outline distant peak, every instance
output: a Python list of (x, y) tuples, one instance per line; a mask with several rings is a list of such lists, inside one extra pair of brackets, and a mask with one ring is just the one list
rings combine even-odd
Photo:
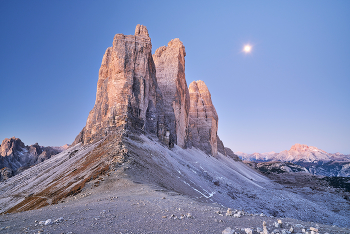
[(146, 26), (138, 24), (136, 27), (135, 32), (135, 36), (145, 36), (149, 37), (148, 31), (146, 27)]
[(309, 149), (309, 146), (308, 146), (304, 144), (302, 144), (296, 143), (296, 144), (292, 146), (290, 150), (295, 151), (305, 151)]

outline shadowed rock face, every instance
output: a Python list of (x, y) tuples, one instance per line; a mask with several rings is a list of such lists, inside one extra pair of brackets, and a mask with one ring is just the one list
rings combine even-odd
[(161, 89), (164, 101), (165, 118), (169, 120), (170, 137), (173, 139), (176, 144), (183, 148), (186, 148), (188, 135), (188, 118), (190, 102), (190, 98), (185, 77), (185, 58), (186, 52), (182, 42), (177, 38), (170, 41), (167, 46), (163, 46), (157, 49), (153, 57), (156, 68), (157, 81), (160, 89)]
[(51, 156), (57, 154), (64, 150), (57, 147), (58, 148), (40, 146), (38, 143), (32, 144), (34, 145), (27, 146), (18, 138), (13, 137), (11, 138), (5, 138), (2, 142), (0, 146), (0, 181), (5, 180), (22, 171), (38, 163), (42, 162), (47, 159), (51, 158)]
[(90, 112), (85, 126), (81, 133), (77, 136), (73, 144), (74, 145), (80, 142), (89, 143), (101, 139), (120, 126), (145, 131), (152, 134), (156, 134), (162, 142), (169, 144), (169, 139), (165, 125), (162, 95), (160, 90), (157, 84), (155, 68), (151, 52), (152, 52), (151, 40), (146, 27), (138, 24), (135, 30), (135, 35), (130, 35), (116, 34), (113, 41), (113, 46), (108, 48), (103, 57), (98, 79), (95, 106)]
[(190, 145), (202, 150), (208, 154), (216, 156), (218, 151), (217, 148), (217, 140), (218, 120), (218, 116), (216, 112), (215, 108), (212, 103), (211, 95), (207, 87), (204, 82), (199, 80), (200, 81), (194, 81), (189, 85), (190, 101), (189, 125), (190, 125), (189, 131)]

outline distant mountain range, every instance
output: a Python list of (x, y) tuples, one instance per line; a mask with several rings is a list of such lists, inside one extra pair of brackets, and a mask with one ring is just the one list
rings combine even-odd
[(274, 161), (287, 162), (291, 162), (295, 164), (303, 167), (310, 173), (315, 175), (334, 176), (346, 177), (350, 177), (350, 155), (346, 155), (338, 153), (328, 153), (318, 148), (313, 146), (309, 146), (301, 144), (294, 144), (290, 150), (285, 150), (279, 153), (274, 152), (262, 153), (258, 153), (248, 154), (241, 152), (235, 152), (241, 159), (246, 161), (261, 162), (269, 162)]
[(7, 179), (34, 165), (44, 161), (52, 156), (61, 152), (69, 147), (69, 145), (60, 146), (58, 147), (47, 147), (41, 146), (37, 143), (36, 143), (27, 147), (19, 138), (14, 137), (10, 138), (5, 138), (2, 142), (0, 146), (0, 182)]

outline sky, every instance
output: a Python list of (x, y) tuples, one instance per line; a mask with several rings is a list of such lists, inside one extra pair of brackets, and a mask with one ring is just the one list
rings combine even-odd
[[(180, 38), (186, 49), (186, 78), (188, 86), (193, 80), (202, 80), (207, 84), (219, 117), (219, 127), (218, 134), (225, 145), (233, 150), (248, 153), (258, 152), (283, 151), (298, 143), (316, 147), (330, 153), (350, 154), (350, 1), (328, 1), (320, 0), (298, 1), (136, 1), (129, 0), (109, 1), (57, 1), (36, 0), (26, 1), (0, 1), (0, 140), (14, 136), (19, 138), (27, 145), (38, 143), (45, 146), (57, 146), (72, 143), (77, 135), (85, 125), (89, 112), (94, 106), (99, 69), (105, 49), (111, 45), (116, 33), (133, 34), (137, 24), (146, 25), (152, 40), (153, 52), (159, 47), (167, 44), (172, 38)], [(249, 43), (252, 47), (251, 53), (243, 53), (243, 46)]]

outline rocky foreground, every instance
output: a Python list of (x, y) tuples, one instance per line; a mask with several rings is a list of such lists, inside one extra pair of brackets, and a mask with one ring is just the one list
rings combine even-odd
[(80, 194), (68, 197), (60, 203), (35, 210), (12, 214), (0, 215), (0, 233), (77, 233), (199, 233), (261, 233), (265, 230), (270, 233), (350, 233), (350, 229), (308, 222), (287, 218), (277, 218), (260, 213), (254, 214), (232, 208), (227, 208), (214, 203), (204, 203), (193, 200), (188, 197), (157, 186), (151, 186), (130, 180), (123, 170), (119, 170), (99, 178), (100, 184), (96, 187), (96, 182), (90, 182)]

